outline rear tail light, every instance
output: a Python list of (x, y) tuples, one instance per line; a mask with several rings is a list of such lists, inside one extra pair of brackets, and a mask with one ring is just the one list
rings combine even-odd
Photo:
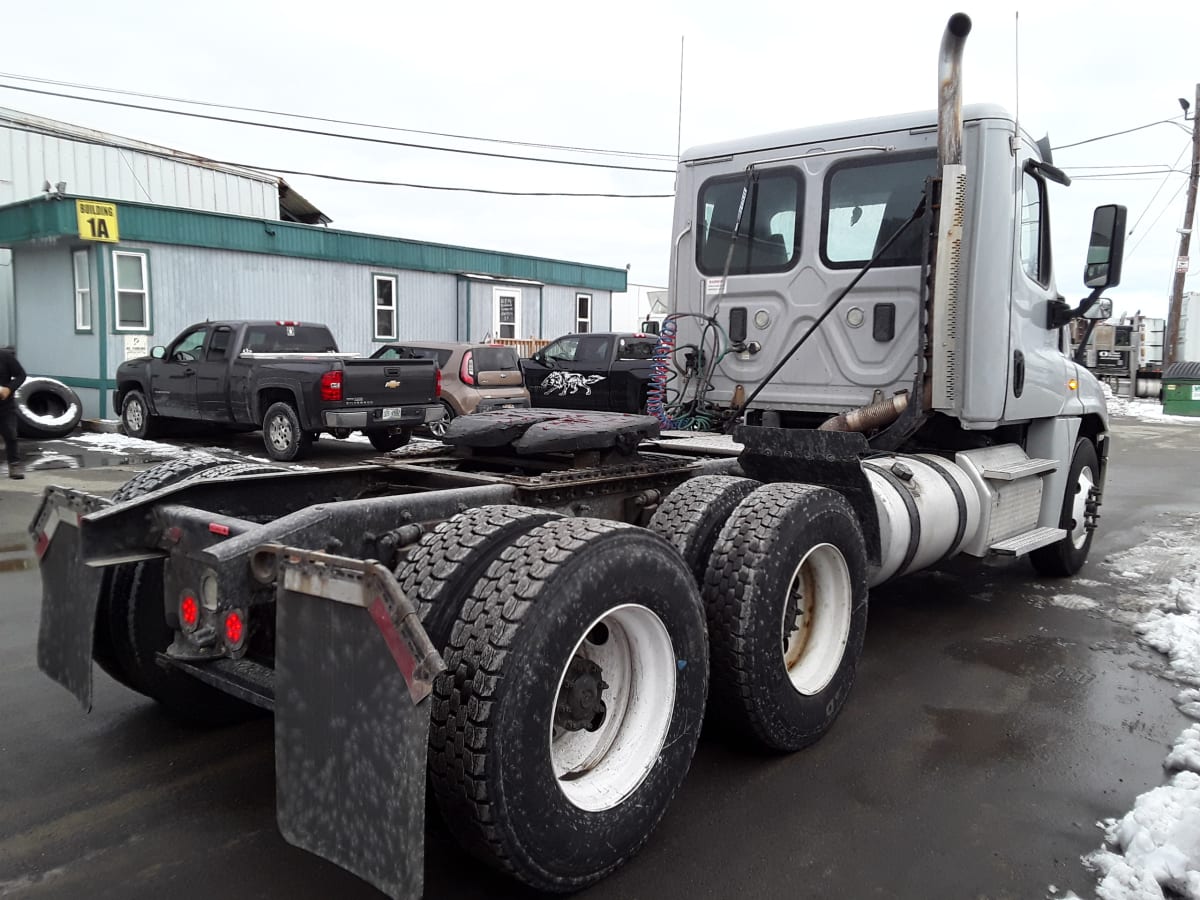
[(186, 594), (180, 599), (179, 612), (179, 619), (183, 631), (189, 633), (194, 632), (199, 623), (200, 613), (200, 606), (196, 597), (190, 594)]
[(475, 370), (472, 350), (468, 351), (464, 354), (460, 369), (460, 379), (464, 384), (472, 386), (475, 385)]
[(244, 614), (238, 610), (232, 610), (226, 614), (224, 621), (224, 638), (226, 646), (229, 651), (238, 651), (244, 646), (248, 631)]
[(342, 378), (343, 374), (341, 370), (332, 370), (322, 374), (320, 389), (322, 401), (342, 402), (343, 398), (343, 391)]
[(443, 384), (443, 376), (440, 368), (435, 368), (435, 397), (439, 398), (442, 396)]

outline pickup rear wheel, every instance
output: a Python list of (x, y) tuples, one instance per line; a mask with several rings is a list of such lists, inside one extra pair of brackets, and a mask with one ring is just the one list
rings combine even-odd
[(372, 429), (364, 431), (375, 450), (382, 452), (390, 452), (408, 444), (412, 435), (412, 428), (397, 428), (391, 429)]
[(713, 712), (730, 727), (732, 733), (749, 737), (763, 747), (775, 751), (795, 751), (818, 740), (830, 727), (847, 698), (861, 652), (867, 621), (867, 556), (861, 526), (845, 497), (830, 489), (798, 484), (771, 484), (755, 490), (735, 510), (722, 529), (703, 586), (712, 659)]
[(264, 445), (269, 457), (278, 461), (292, 461), (303, 457), (310, 449), (312, 442), (310, 434), (302, 429), (298, 414), (291, 403), (280, 401), (271, 404), (265, 413), (262, 426)]
[(160, 430), (160, 422), (150, 411), (148, 404), (144, 395), (139, 390), (133, 390), (126, 393), (123, 398), (121, 410), (121, 421), (127, 435), (139, 439), (149, 439), (157, 435)]
[(693, 578), (669, 545), (643, 528), (586, 518), (562, 518), (534, 527), (503, 549), (469, 593), (444, 654), (448, 669), (435, 681), (430, 748), (431, 780), (446, 822), (463, 846), (486, 862), (540, 891), (573, 891), (594, 883), (632, 856), (645, 843), (686, 775), (699, 736), (707, 687), (707, 649), (702, 611)]

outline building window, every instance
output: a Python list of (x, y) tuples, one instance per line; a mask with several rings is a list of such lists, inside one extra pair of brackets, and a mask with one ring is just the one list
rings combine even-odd
[(396, 303), (397, 287), (397, 280), (394, 276), (374, 275), (373, 279), (374, 289), (374, 340), (397, 340), (397, 307)]
[(91, 292), (90, 279), (89, 254), (87, 250), (78, 250), (73, 252), (74, 288), (75, 332), (92, 332)]
[(147, 254), (138, 252), (113, 251), (115, 294), (115, 330), (119, 332), (148, 332), (150, 328), (150, 301), (148, 277)]
[(592, 317), (592, 295), (581, 293), (576, 295), (576, 325), (575, 329), (576, 333), (588, 333), (591, 331)]
[(493, 329), (492, 336), (496, 339), (514, 339), (518, 337), (518, 330), (520, 319), (521, 291), (517, 289), (495, 287), (493, 291)]

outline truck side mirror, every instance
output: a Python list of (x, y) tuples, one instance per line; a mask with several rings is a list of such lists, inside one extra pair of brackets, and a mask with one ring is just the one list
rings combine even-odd
[(1086, 311), (1082, 315), (1083, 319), (1102, 321), (1111, 317), (1112, 313), (1112, 301), (1108, 298), (1100, 298)]
[(155, 346), (150, 350), (150, 355), (155, 359), (164, 359), (166, 352), (164, 346)]
[(1093, 219), (1091, 239), (1088, 250), (1083, 283), (1089, 288), (1103, 289), (1118, 285), (1120, 281), (1126, 227), (1127, 211), (1124, 206), (1112, 204), (1096, 208)]

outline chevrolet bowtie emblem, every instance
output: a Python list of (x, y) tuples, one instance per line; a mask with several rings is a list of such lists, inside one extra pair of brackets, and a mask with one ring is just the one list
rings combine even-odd
[(400, 382), (395, 380), (391, 380), (385, 383), (385, 388), (392, 389), (400, 387)]

